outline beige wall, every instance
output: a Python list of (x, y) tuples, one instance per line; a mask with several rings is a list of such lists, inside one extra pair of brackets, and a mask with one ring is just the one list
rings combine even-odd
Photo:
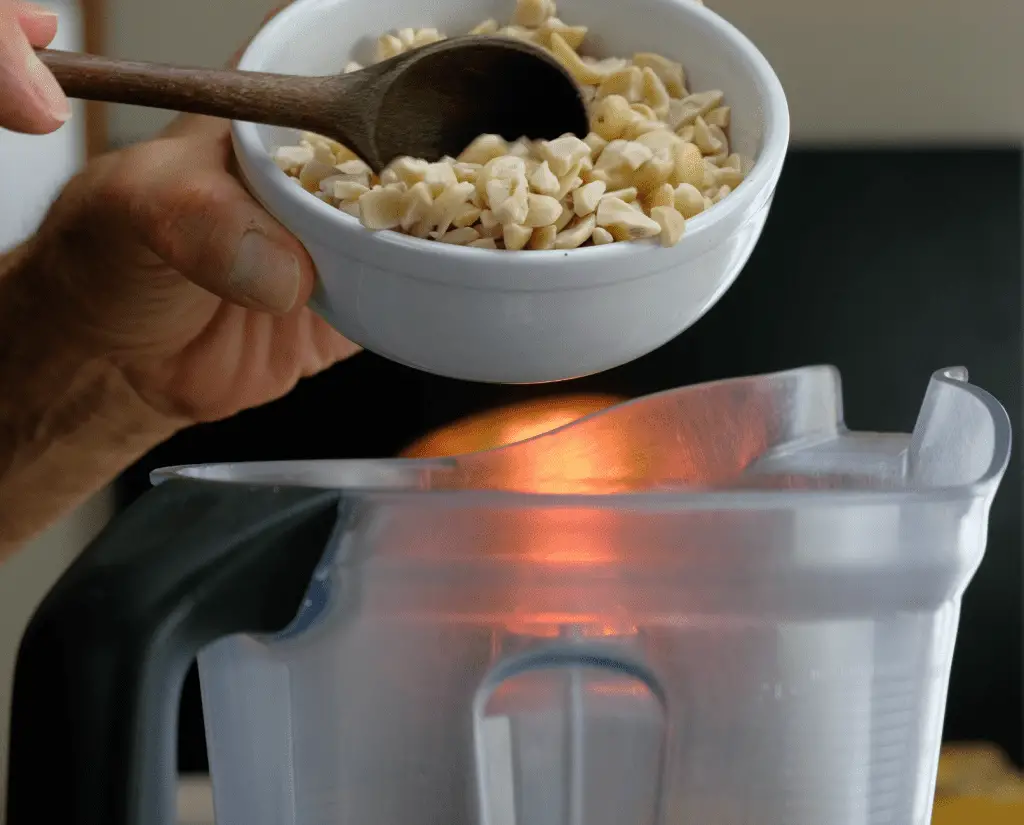
[[(779, 73), (791, 100), (794, 139), (822, 141), (1024, 141), (1024, 96), (1020, 84), (1024, 74), (1024, 0), (770, 0), (706, 0), (708, 4), (740, 27), (760, 46)], [(113, 0), (112, 49), (118, 55), (217, 66), (245, 39), (276, 0)], [(120, 108), (113, 112), (113, 138), (128, 142), (149, 135), (167, 119), (165, 114)]]

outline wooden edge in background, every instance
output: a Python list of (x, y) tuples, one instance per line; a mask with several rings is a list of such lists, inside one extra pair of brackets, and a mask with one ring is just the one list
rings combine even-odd
[[(107, 0), (80, 0), (83, 25), (84, 51), (91, 54), (104, 55), (106, 46)], [(85, 123), (86, 157), (90, 159), (107, 151), (108, 147), (108, 126), (106, 105), (100, 102), (86, 101), (85, 106)]]

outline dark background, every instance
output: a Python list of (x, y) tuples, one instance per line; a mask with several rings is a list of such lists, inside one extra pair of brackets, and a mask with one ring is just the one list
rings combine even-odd
[[(821, 363), (838, 365), (844, 380), (846, 419), (852, 429), (910, 432), (931, 372), (945, 366), (966, 365), (973, 383), (993, 393), (1007, 408), (1015, 427), (1021, 423), (1022, 327), (1022, 156), (1020, 151), (793, 151), (788, 160), (763, 238), (737, 283), (702, 321), (660, 350), (625, 367), (587, 379), (542, 387), (492, 387), (431, 377), (366, 354), (305, 382), (286, 399), (220, 423), (194, 428), (160, 447), (124, 475), (119, 488), (125, 504), (146, 490), (149, 470), (166, 464), (263, 459), (390, 456), (433, 428), (495, 405), (550, 394), (585, 390), (632, 396), (702, 381)], [(1015, 436), (1015, 454), (992, 511), (987, 556), (965, 598), (947, 710), (946, 739), (987, 739), (1004, 747), (1018, 763), (1024, 763), (1022, 669), (1024, 609), (1022, 602), (1021, 465)], [(193, 672), (183, 700), (180, 762), (183, 771), (206, 770), (197, 685)]]

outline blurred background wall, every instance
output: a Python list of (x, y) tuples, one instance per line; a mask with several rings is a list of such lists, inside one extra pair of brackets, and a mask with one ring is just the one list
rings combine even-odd
[[(786, 89), (792, 110), (794, 141), (831, 143), (1024, 142), (1024, 96), (1019, 89), (1024, 73), (1024, 2), (1017, 0), (889, 0), (706, 0), (706, 4), (734, 23), (758, 45), (775, 67)], [(214, 66), (223, 62), (258, 26), (263, 16), (281, 0), (109, 0), (109, 48), (113, 55)], [(111, 139), (121, 144), (149, 136), (168, 119), (164, 113), (117, 107), (111, 113)]]

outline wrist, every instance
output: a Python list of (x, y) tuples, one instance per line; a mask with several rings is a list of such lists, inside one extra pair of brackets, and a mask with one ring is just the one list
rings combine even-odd
[(157, 412), (141, 398), (117, 366), (78, 337), (54, 300), (52, 273), (29, 243), (0, 260), (0, 558), (15, 549), (50, 523), (114, 480), (121, 471), (187, 423)]

